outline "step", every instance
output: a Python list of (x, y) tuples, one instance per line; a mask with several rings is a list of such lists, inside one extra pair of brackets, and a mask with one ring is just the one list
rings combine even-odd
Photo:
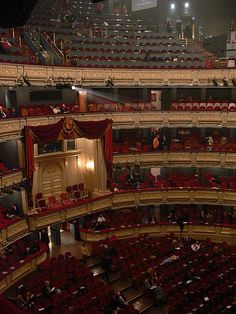
[(101, 260), (101, 258), (93, 256), (89, 256), (91, 257), (88, 257), (86, 262), (86, 266), (90, 268), (98, 264), (100, 264)]
[(130, 287), (131, 285), (131, 281), (128, 279), (120, 278), (117, 280), (112, 282), (110, 285), (111, 288), (116, 291), (122, 291), (123, 294), (123, 290), (124, 290)]
[(132, 303), (134, 307), (139, 313), (143, 313), (152, 307), (153, 307), (154, 303), (152, 299), (145, 296), (142, 296), (136, 300), (134, 301), (136, 302), (132, 302)]
[(104, 273), (104, 271), (100, 264), (93, 266), (90, 267), (90, 271), (95, 275), (93, 276), (98, 276)]
[(145, 312), (145, 314), (168, 314), (169, 312), (169, 307), (170, 306), (166, 305), (160, 307), (158, 306), (154, 306), (154, 305), (143, 312)]
[(132, 301), (136, 300), (142, 296), (142, 292), (141, 292), (133, 287), (132, 286), (125, 289), (126, 290), (122, 292), (122, 293), (126, 299), (129, 303), (134, 302)]

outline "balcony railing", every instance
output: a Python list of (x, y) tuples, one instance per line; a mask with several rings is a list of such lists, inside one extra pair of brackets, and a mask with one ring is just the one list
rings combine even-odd
[(45, 83), (50, 77), (54, 79), (56, 86), (56, 81), (59, 77), (70, 78), (72, 82), (79, 82), (83, 81), (83, 86), (105, 86), (105, 82), (108, 78), (112, 78), (115, 86), (148, 86), (146, 85), (153, 86), (180, 85), (184, 86), (197, 85), (207, 86), (212, 85), (212, 79), (215, 78), (220, 81), (224, 79), (231, 81), (231, 79), (236, 77), (236, 69), (163, 69), (139, 69), (105, 68), (89, 68), (71, 67), (49, 66), (4, 63), (0, 63), (0, 81), (4, 83), (4, 85), (14, 85), (18, 78), (22, 75), (27, 75), (32, 85), (41, 86), (45, 86)]
[[(116, 228), (112, 228), (98, 231), (94, 231), (82, 228), (80, 232), (81, 239), (85, 241), (93, 241), (91, 242), (102, 240), (112, 236), (116, 236), (119, 239), (134, 237), (147, 233), (153, 236), (157, 236), (161, 237), (170, 232), (174, 233), (177, 235), (181, 232), (177, 223), (150, 223), (148, 224), (136, 225), (128, 226), (124, 226)], [(187, 236), (195, 239), (202, 240), (208, 237), (215, 242), (220, 242), (227, 241), (227, 243), (232, 245), (236, 243), (235, 236), (235, 226), (231, 225), (224, 225), (194, 224), (189, 223), (184, 225), (183, 236)]]
[[(75, 120), (82, 121), (99, 121), (107, 118), (113, 120), (113, 128), (115, 129), (145, 128), (156, 127), (160, 128), (167, 127), (184, 127), (188, 128), (195, 127), (205, 127), (220, 128), (224, 127), (231, 128), (236, 128), (236, 112), (222, 112), (218, 111), (204, 112), (194, 112), (160, 111), (141, 111), (139, 112), (108, 112), (80, 113), (71, 115)], [(59, 121), (64, 115), (51, 115), (49, 116), (37, 116), (25, 117), (10, 119), (1, 119), (0, 124), (0, 138), (6, 140), (10, 138), (15, 138), (19, 137), (24, 126), (29, 125), (33, 126), (53, 124)]]
[(139, 164), (143, 166), (149, 166), (172, 167), (177, 167), (181, 166), (188, 167), (207, 167), (230, 168), (234, 168), (236, 164), (236, 153), (228, 152), (208, 152), (186, 151), (188, 152), (178, 151), (174, 152), (168, 151), (152, 151), (152, 152), (113, 154), (113, 164), (116, 165)]
[[(2, 246), (34, 230), (41, 229), (55, 223), (59, 223), (76, 219), (96, 212), (100, 212), (109, 209), (116, 209), (128, 207), (147, 205), (170, 204), (180, 204), (184, 203), (189, 204), (213, 204), (234, 206), (236, 202), (236, 191), (215, 189), (165, 189), (163, 190), (151, 188), (150, 189), (136, 190), (129, 190), (105, 194), (104, 196), (96, 197), (80, 201), (69, 207), (63, 207), (59, 210), (50, 210), (32, 214), (29, 213), (26, 219), (21, 219), (6, 227), (0, 230), (0, 245)], [(230, 233), (236, 233), (236, 225), (230, 229)]]

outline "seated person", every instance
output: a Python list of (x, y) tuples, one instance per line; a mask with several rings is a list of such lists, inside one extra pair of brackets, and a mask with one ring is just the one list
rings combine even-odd
[(88, 243), (83, 242), (81, 246), (81, 250), (82, 258), (81, 262), (84, 263), (86, 263), (87, 258), (91, 255), (91, 253), (87, 244)]
[(194, 242), (191, 246), (191, 249), (195, 252), (197, 252), (200, 248), (201, 245), (200, 245), (198, 241)]
[(8, 170), (8, 169), (3, 162), (0, 162), (0, 174), (3, 174), (7, 172)]
[(14, 216), (18, 216), (19, 215), (19, 211), (16, 204), (13, 204), (10, 209), (4, 209), (2, 212), (4, 217), (8, 219), (10, 219), (14, 217)]
[(121, 308), (125, 308), (128, 303), (125, 297), (118, 291), (113, 293), (112, 298), (109, 305), (109, 310), (113, 312), (114, 311), (119, 310)]
[(4, 111), (2, 106), (0, 106), (0, 118), (6, 118), (7, 116), (5, 112)]
[(68, 113), (69, 112), (68, 109), (67, 109), (65, 104), (62, 104), (60, 111), (62, 114)]
[(99, 224), (100, 228), (100, 229), (105, 228), (106, 228), (106, 218), (101, 214), (100, 214), (97, 219), (97, 223)]
[(26, 306), (30, 308), (34, 305), (35, 301), (35, 296), (29, 289), (26, 293)]
[(56, 288), (52, 286), (49, 280), (46, 280), (44, 283), (44, 285), (41, 290), (42, 294), (44, 294), (44, 295), (49, 297), (55, 292)]
[(164, 303), (166, 298), (165, 297), (165, 293), (161, 286), (161, 283), (159, 282), (155, 283), (155, 273), (153, 268), (149, 268), (147, 272), (147, 276), (144, 282), (145, 286), (145, 288), (149, 291), (152, 296), (153, 300), (156, 305), (159, 305)]
[(27, 303), (24, 299), (22, 294), (18, 294), (16, 298), (16, 302), (17, 306), (21, 309), (25, 309), (27, 304)]
[(61, 113), (61, 111), (58, 105), (54, 106), (55, 107), (51, 106), (50, 105), (51, 110), (52, 108), (53, 114), (57, 114)]

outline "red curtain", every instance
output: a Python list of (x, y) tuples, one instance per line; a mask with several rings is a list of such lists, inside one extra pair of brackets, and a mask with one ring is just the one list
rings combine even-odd
[[(95, 139), (104, 138), (105, 142), (105, 159), (107, 172), (108, 182), (109, 184), (112, 173), (112, 157), (113, 159), (112, 150), (112, 120), (107, 119), (99, 121), (80, 122), (68, 117), (62, 119), (56, 123), (48, 125), (40, 126), (26, 126), (24, 130), (26, 149), (26, 172), (30, 183), (30, 187), (32, 188), (32, 184), (34, 169), (34, 143), (48, 143), (65, 139), (85, 138), (90, 139)], [(29, 203), (33, 203), (32, 202), (29, 198)]]

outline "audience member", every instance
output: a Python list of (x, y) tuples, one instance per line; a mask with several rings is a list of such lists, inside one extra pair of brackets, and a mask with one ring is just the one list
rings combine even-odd
[(53, 286), (51, 284), (49, 280), (46, 280), (44, 283), (44, 285), (41, 290), (42, 294), (43, 294), (48, 297), (49, 297), (54, 293), (56, 292), (56, 288)]
[(87, 260), (87, 259), (91, 254), (91, 252), (86, 242), (83, 242), (81, 245), (81, 251), (82, 257), (81, 262), (85, 264)]
[(24, 299), (22, 294), (18, 294), (16, 298), (16, 302), (17, 306), (21, 309), (25, 309), (27, 304), (27, 303)]
[(147, 276), (144, 282), (146, 288), (152, 296), (154, 303), (157, 305), (163, 304), (165, 301), (165, 294), (163, 289), (162, 288), (160, 283), (155, 283), (155, 277), (154, 275), (155, 273), (153, 268), (149, 268), (147, 272)]
[(5, 112), (4, 113), (3, 108), (4, 107), (0, 106), (0, 118), (6, 118), (7, 116)]

